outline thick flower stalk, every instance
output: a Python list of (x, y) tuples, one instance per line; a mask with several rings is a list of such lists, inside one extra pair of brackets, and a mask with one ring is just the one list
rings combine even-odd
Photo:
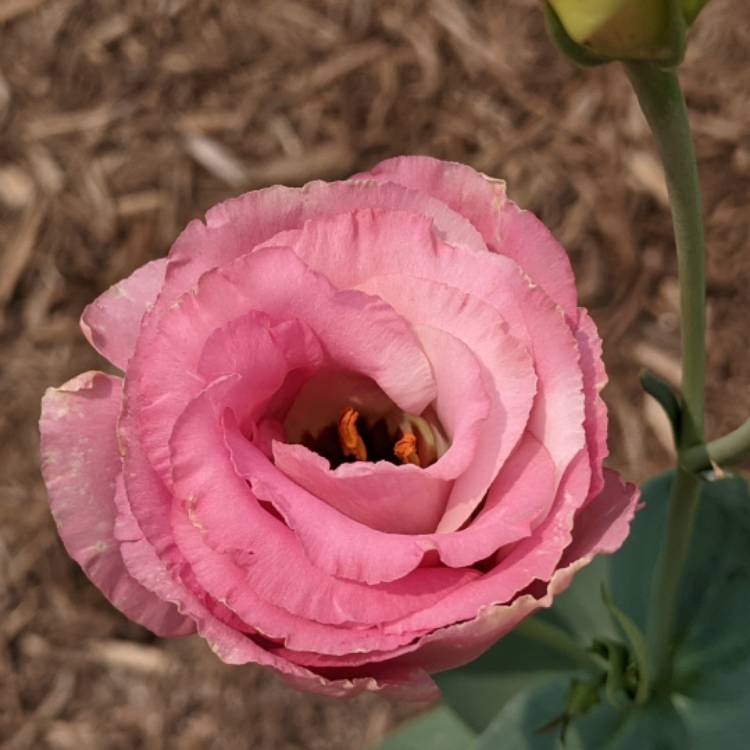
[(599, 392), (606, 381), (599, 338), (589, 315), (577, 305), (574, 281), (566, 255), (540, 222), (507, 199), (504, 185), (463, 166), (417, 156), (390, 160), (345, 182), (260, 190), (217, 206), (185, 229), (166, 259), (149, 263), (105, 293), (84, 311), (82, 327), (89, 340), (124, 376), (88, 372), (45, 395), (41, 424), (44, 475), (61, 537), (72, 557), (118, 609), (161, 636), (199, 633), (225, 662), (266, 664), (296, 686), (340, 696), (370, 688), (422, 699), (436, 694), (430, 674), (470, 661), (539, 607), (545, 607), (596, 554), (615, 551), (626, 537), (638, 491), (601, 466), (606, 453), (606, 411)]

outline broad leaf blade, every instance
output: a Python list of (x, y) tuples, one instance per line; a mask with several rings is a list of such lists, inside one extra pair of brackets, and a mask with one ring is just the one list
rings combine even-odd
[(423, 716), (408, 722), (391, 735), (379, 746), (378, 750), (473, 750), (476, 736), (449, 707), (440, 705), (433, 709)]
[[(675, 692), (672, 702), (655, 698), (642, 707), (625, 703), (625, 711), (602, 705), (571, 723), (566, 750), (628, 750), (632, 747), (696, 750), (715, 746), (727, 750), (744, 749), (750, 729), (750, 492), (744, 480), (732, 478), (704, 485), (680, 599)], [(499, 731), (510, 715), (516, 715), (512, 745), (508, 739), (498, 746), (505, 750), (557, 747), (548, 736), (538, 736), (533, 732), (564, 712), (564, 698), (572, 676), (581, 676), (578, 665), (516, 632), (509, 634), (475, 663), (438, 677), (447, 701), (476, 731)], [(576, 576), (567, 592), (556, 600), (553, 608), (534, 616), (564, 628), (580, 646), (589, 647), (595, 637), (620, 639), (599, 594), (604, 583), (616, 605), (639, 629), (646, 630), (653, 577), (665, 537), (669, 494), (673, 475), (670, 471), (648, 482), (643, 489), (643, 507), (636, 516), (628, 540), (616, 555), (600, 557)], [(558, 696), (556, 709), (534, 717), (535, 708)], [(659, 743), (645, 744), (650, 732)]]
[(563, 675), (580, 674), (580, 664), (538, 642), (525, 637), (519, 631), (509, 633), (479, 659), (459, 669), (436, 675), (435, 678), (443, 693), (444, 700), (476, 731), (482, 731), (506, 702), (527, 689), (545, 684)]
[(564, 747), (561, 741), (561, 727), (553, 723), (564, 713), (568, 688), (568, 680), (558, 679), (548, 684), (519, 694), (504, 706), (482, 734), (477, 743), (477, 750), (554, 750), (559, 750)]
[(750, 494), (746, 483), (741, 477), (731, 477), (726, 479), (704, 484), (689, 556), (682, 585), (678, 621), (684, 624), (679, 634), (683, 652), (690, 654), (708, 650), (716, 653), (712, 660), (717, 661), (723, 649), (723, 662), (735, 666), (737, 659), (750, 659)]
[(475, 750), (694, 750), (703, 750), (702, 746), (690, 746), (685, 723), (669, 701), (662, 699), (643, 708), (620, 713), (607, 705), (596, 706), (588, 713), (574, 722), (562, 736), (561, 725), (554, 722), (564, 711), (568, 687), (566, 681), (559, 680), (539, 688), (524, 692), (508, 702), (478, 739)]

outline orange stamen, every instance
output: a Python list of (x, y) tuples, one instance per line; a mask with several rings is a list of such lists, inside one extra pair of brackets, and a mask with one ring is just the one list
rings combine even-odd
[(405, 464), (413, 464), (421, 467), (421, 462), (417, 450), (417, 440), (415, 435), (410, 432), (406, 432), (396, 443), (394, 447), (394, 454)]
[(367, 452), (366, 447), (357, 429), (356, 424), (357, 420), (360, 416), (358, 412), (349, 405), (342, 413), (338, 421), (338, 432), (341, 449), (345, 456), (354, 456), (356, 460), (367, 461)]

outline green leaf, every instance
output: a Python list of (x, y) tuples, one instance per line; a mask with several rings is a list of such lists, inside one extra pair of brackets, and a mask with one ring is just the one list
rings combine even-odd
[(744, 479), (731, 476), (723, 480), (704, 483), (689, 557), (682, 587), (678, 618), (684, 625), (679, 636), (684, 643), (682, 651), (694, 660), (704, 652), (708, 661), (733, 665), (750, 657), (750, 492)]
[(688, 725), (694, 735), (708, 737), (715, 733), (727, 739), (714, 745), (723, 748), (747, 747), (747, 735), (750, 730), (750, 588), (750, 489), (741, 477), (730, 478), (704, 484), (694, 537), (685, 573), (677, 621), (681, 623), (676, 664), (677, 689)]
[(703, 750), (703, 746), (691, 746), (685, 722), (669, 699), (661, 697), (642, 707), (635, 707), (629, 712), (616, 712), (607, 706), (603, 706), (586, 715), (574, 724), (571, 730), (571, 746), (584, 750)]
[(545, 722), (543, 717), (560, 716), (565, 709), (568, 692), (566, 681), (559, 679), (549, 684), (517, 695), (501, 710), (477, 741), (476, 750), (704, 750), (704, 746), (690, 746), (684, 721), (669, 700), (662, 699), (626, 713), (620, 712), (605, 704), (596, 706), (572, 724), (562, 736), (562, 725)]
[(606, 591), (603, 585), (601, 591), (604, 603), (614, 619), (625, 635), (632, 649), (638, 670), (638, 685), (635, 699), (638, 704), (642, 704), (647, 701), (651, 674), (650, 656), (645, 637), (630, 617), (618, 609)]
[(476, 736), (451, 709), (445, 706), (439, 705), (423, 716), (408, 722), (385, 739), (377, 750), (473, 750)]
[[(531, 687), (542, 685), (562, 675), (586, 675), (588, 671), (582, 670), (579, 661), (541, 642), (526, 635), (526, 629), (522, 626), (504, 637), (480, 658), (461, 668), (433, 676), (442, 690), (444, 699), (475, 731), (482, 731), (493, 718), (501, 706), (515, 695)], [(544, 617), (545, 613), (533, 617)]]
[(549, 725), (549, 720), (563, 715), (568, 695), (568, 681), (559, 678), (551, 683), (520, 693), (507, 703), (481, 735), (477, 743), (477, 750), (557, 750), (564, 747), (561, 740), (561, 726)]
[[(674, 687), (671, 699), (654, 695), (643, 707), (626, 700), (622, 710), (605, 703), (573, 721), (566, 736), (566, 750), (671, 750), (703, 750), (710, 747), (739, 750), (748, 746), (750, 706), (750, 492), (744, 479), (732, 477), (704, 484), (677, 615), (679, 625)], [(467, 723), (479, 732), (492, 730), (495, 737), (504, 736), (502, 750), (559, 748), (559, 731), (538, 735), (536, 730), (564, 716), (571, 678), (588, 676), (575, 659), (523, 635), (522, 630), (509, 634), (473, 664), (437, 677), (447, 700)], [(574, 577), (571, 587), (552, 606), (534, 617), (564, 629), (571, 639), (584, 648), (612, 640), (615, 646), (622, 639), (599, 595), (604, 584), (617, 608), (637, 630), (646, 631), (652, 580), (664, 538), (672, 475), (671, 471), (649, 481), (643, 488), (643, 508), (637, 513), (628, 539), (617, 555), (600, 557)], [(479, 748), (492, 747), (483, 734)], [(607, 667), (614, 669), (609, 655)]]
[(650, 371), (645, 370), (641, 372), (640, 379), (641, 384), (644, 390), (659, 403), (664, 410), (671, 424), (675, 444), (679, 444), (682, 426), (682, 408), (679, 400), (677, 396), (670, 385)]

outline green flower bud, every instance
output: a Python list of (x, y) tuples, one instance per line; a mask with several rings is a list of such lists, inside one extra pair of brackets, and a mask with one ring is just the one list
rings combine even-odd
[(679, 64), (684, 54), (686, 23), (694, 17), (707, 0), (548, 0), (548, 20), (553, 36), (561, 48), (578, 62), (586, 65), (613, 60), (637, 60), (654, 62), (667, 66)]

